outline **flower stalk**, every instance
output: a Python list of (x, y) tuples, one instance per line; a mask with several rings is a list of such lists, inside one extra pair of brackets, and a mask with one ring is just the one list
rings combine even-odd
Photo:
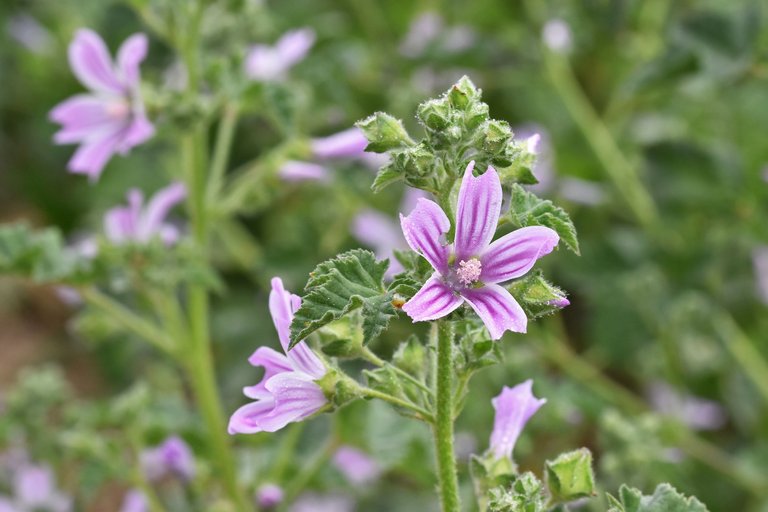
[(439, 488), (443, 512), (460, 512), (460, 503), (454, 445), (453, 387), (453, 379), (454, 375), (453, 358), (454, 325), (449, 321), (441, 319), (438, 323), (437, 334), (437, 373), (435, 383), (436, 409), (433, 430), (438, 470)]

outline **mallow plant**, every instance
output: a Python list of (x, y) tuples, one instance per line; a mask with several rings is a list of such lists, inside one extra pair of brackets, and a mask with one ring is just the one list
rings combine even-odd
[[(575, 227), (564, 210), (523, 188), (537, 182), (532, 171), (539, 136), (518, 140), (506, 122), (492, 119), (479, 89), (466, 77), (416, 109), (421, 137), (410, 134), (400, 120), (380, 111), (333, 137), (315, 139), (293, 135), (284, 144), (237, 169), (230, 169), (229, 157), (239, 117), (255, 104), (264, 108), (285, 96), (291, 68), (309, 54), (317, 36), (309, 28), (291, 31), (272, 44), (258, 44), (237, 62), (210, 61), (204, 51), (209, 2), (189, 2), (176, 6), (135, 2), (138, 13), (180, 60), (184, 71), (173, 87), (141, 82), (140, 68), (151, 49), (147, 35), (131, 35), (112, 56), (103, 39), (93, 30), (77, 30), (67, 52), (71, 69), (86, 91), (51, 107), (50, 119), (61, 126), (53, 142), (77, 146), (67, 168), (95, 182), (109, 170), (111, 160), (147, 145), (154, 136), (164, 136), (177, 155), (165, 186), (147, 201), (138, 183), (127, 194), (127, 203), (106, 212), (102, 232), (67, 243), (56, 229), (35, 231), (22, 224), (0, 228), (0, 271), (57, 285), (88, 314), (143, 339), (174, 363), (188, 384), (194, 406), (205, 428), (196, 452), (178, 432), (150, 443), (128, 418), (141, 416), (148, 391), (127, 396), (116, 424), (123, 425), (135, 468), (113, 468), (130, 485), (122, 510), (281, 510), (289, 507), (308, 481), (246, 471), (233, 445), (253, 434), (267, 435), (358, 401), (383, 400), (406, 420), (426, 424), (432, 432), (437, 488), (442, 511), (462, 511), (459, 478), (471, 478), (479, 510), (541, 512), (566, 510), (570, 503), (596, 496), (591, 452), (584, 448), (547, 460), (541, 473), (520, 472), (513, 458), (515, 443), (545, 399), (536, 397), (532, 380), (503, 387), (489, 405), (496, 412), (488, 447), (471, 458), (469, 475), (458, 475), (454, 424), (472, 393), (471, 378), (481, 369), (504, 362), (500, 345), (525, 334), (529, 323), (570, 305), (566, 293), (546, 279), (539, 260), (557, 258), (557, 250), (580, 252)], [(302, 290), (287, 290), (280, 276), (269, 276), (269, 308), (280, 350), (266, 346), (269, 340), (259, 340), (248, 363), (262, 369), (243, 385), (243, 406), (225, 413), (216, 383), (211, 347), (211, 293), (224, 289), (214, 264), (214, 236), (222, 226), (232, 226), (264, 184), (310, 179), (332, 181), (324, 163), (343, 157), (381, 166), (371, 186), (377, 192), (398, 181), (419, 192), (415, 205), (400, 213), (399, 224), (408, 248), (381, 247), (379, 253), (393, 252), (392, 261), (360, 248), (347, 251), (317, 265)], [(55, 488), (53, 474), (30, 461), (0, 500), (2, 510), (72, 509), (71, 500)], [(695, 498), (685, 498), (669, 486), (659, 486), (651, 497), (625, 486), (607, 500), (609, 509), (617, 512), (706, 511)], [(375, 460), (354, 446), (330, 443), (329, 463), (355, 486), (378, 478), (381, 471)], [(377, 353), (376, 341), (397, 316), (412, 322), (412, 332), (389, 357)], [(159, 491), (168, 479), (180, 484), (196, 506), (172, 504)], [(184, 204), (187, 222), (174, 222), (173, 208)], [(28, 481), (49, 491), (35, 494)]]

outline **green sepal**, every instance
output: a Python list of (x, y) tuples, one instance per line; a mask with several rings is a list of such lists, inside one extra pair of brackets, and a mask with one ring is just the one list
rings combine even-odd
[(545, 226), (554, 230), (559, 236), (561, 241), (574, 253), (579, 254), (579, 246), (575, 227), (568, 214), (563, 209), (556, 206), (549, 200), (542, 199), (524, 189), (519, 185), (513, 185), (511, 191), (511, 201), (510, 208), (505, 217), (513, 227), (518, 228), (537, 225)]
[(581, 449), (559, 455), (554, 461), (547, 461), (545, 467), (546, 483), (553, 500), (557, 502), (564, 503), (585, 497), (595, 496), (595, 484), (592, 466), (592, 454), (587, 448)]

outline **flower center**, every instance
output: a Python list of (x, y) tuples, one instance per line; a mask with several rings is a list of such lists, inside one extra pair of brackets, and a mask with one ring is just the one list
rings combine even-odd
[(456, 275), (460, 283), (467, 286), (479, 280), (482, 268), (481, 262), (477, 258), (473, 258), (467, 261), (461, 260), (456, 271)]
[(124, 100), (117, 100), (109, 103), (106, 109), (108, 116), (114, 119), (122, 119), (127, 117), (130, 113), (130, 106), (128, 102)]

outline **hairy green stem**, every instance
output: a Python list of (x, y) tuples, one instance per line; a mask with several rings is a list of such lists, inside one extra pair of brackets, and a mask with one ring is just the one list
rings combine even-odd
[(367, 361), (379, 367), (386, 367), (416, 386), (423, 392), (429, 396), (432, 396), (432, 390), (421, 381), (412, 375), (398, 367), (380, 358), (367, 347), (363, 347), (361, 353), (362, 357)]
[(743, 369), (746, 375), (752, 382), (754, 386), (760, 393), (765, 401), (768, 402), (768, 364), (760, 351), (754, 346), (752, 342), (728, 313), (724, 312), (716, 316), (714, 323), (715, 329), (722, 339), (724, 345), (731, 355)]
[(438, 321), (437, 346), (437, 374), (435, 384), (436, 406), (433, 430), (439, 481), (439, 489), (443, 512), (460, 512), (460, 502), (454, 445), (454, 434), (453, 385), (454, 375), (453, 354), (454, 326), (449, 320)]
[(209, 203), (217, 201), (222, 190), (227, 168), (236, 126), (239, 115), (239, 107), (237, 103), (233, 102), (229, 102), (223, 107), (223, 111), (218, 128), (217, 136), (214, 148), (209, 179), (209, 185), (207, 191)]

